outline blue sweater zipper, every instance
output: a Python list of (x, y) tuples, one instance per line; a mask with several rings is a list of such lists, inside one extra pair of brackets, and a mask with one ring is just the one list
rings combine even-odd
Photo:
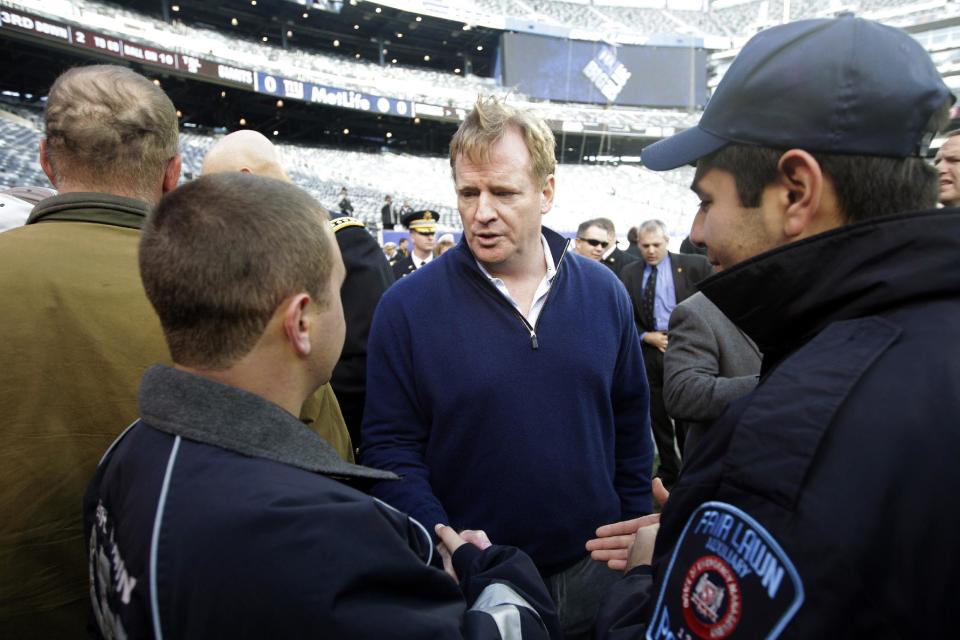
[[(527, 319), (520, 313), (518, 309), (507, 300), (490, 282), (483, 274), (478, 271), (476, 272), (481, 277), (481, 289), (496, 298), (499, 304), (503, 305), (510, 309), (520, 320), (528, 331), (530, 335), (531, 346), (533, 350), (539, 350), (539, 342), (536, 332), (536, 328), (542, 315), (547, 303), (550, 299), (549, 291), (538, 316), (536, 325), (531, 325)], [(557, 276), (559, 276), (559, 270), (564, 258), (568, 252), (565, 247), (556, 266)]]

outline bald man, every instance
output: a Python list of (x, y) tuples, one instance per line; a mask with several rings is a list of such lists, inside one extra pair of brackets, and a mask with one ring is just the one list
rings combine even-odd
[(240, 130), (225, 136), (211, 147), (204, 158), (202, 170), (203, 175), (237, 171), (292, 182), (283, 169), (276, 147), (261, 133), (250, 130)]
[[(346, 323), (346, 338), (341, 356), (333, 372), (330, 384), (321, 388), (320, 392), (333, 388), (355, 451), (360, 445), (362, 417), (366, 391), (366, 373), (367, 343), (374, 310), (382, 294), (394, 281), (393, 273), (376, 240), (369, 234), (361, 220), (331, 212), (331, 222), (346, 268), (346, 277), (341, 289), (341, 297)], [(240, 130), (225, 136), (211, 147), (204, 159), (203, 174), (238, 171), (292, 182), (282, 166), (278, 151), (270, 140), (258, 132), (249, 130)]]

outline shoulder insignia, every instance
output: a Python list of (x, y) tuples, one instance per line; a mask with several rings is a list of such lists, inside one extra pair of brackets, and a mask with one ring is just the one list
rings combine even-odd
[(646, 640), (695, 637), (722, 640), (734, 634), (750, 637), (776, 639), (803, 604), (804, 594), (802, 580), (791, 559), (773, 536), (756, 520), (733, 505), (721, 502), (708, 502), (701, 505), (690, 517), (675, 547), (655, 608), (653, 619), (645, 636)]
[(345, 228), (356, 227), (365, 228), (365, 225), (359, 220), (355, 218), (347, 216), (344, 216), (336, 218), (330, 220), (330, 224), (335, 233)]

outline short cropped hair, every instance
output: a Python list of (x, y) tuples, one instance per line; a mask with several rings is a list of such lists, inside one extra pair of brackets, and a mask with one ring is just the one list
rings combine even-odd
[[(938, 199), (938, 173), (924, 158), (916, 157), (899, 158), (876, 156), (831, 154), (810, 152), (819, 165), (824, 175), (830, 178), (836, 192), (841, 215), (846, 222), (850, 223), (891, 214), (935, 207)], [(732, 174), (741, 205), (748, 208), (759, 208), (763, 190), (777, 179), (779, 160), (787, 150), (733, 143), (698, 161), (694, 183), (710, 169), (719, 169)], [(928, 133), (935, 133), (948, 122), (950, 104), (946, 103), (931, 118), (927, 126)]]
[(657, 219), (651, 219), (641, 223), (638, 232), (638, 243), (639, 241), (639, 235), (643, 233), (655, 232), (658, 231), (662, 234), (664, 238), (668, 237), (667, 227), (666, 227), (665, 223)]
[(309, 293), (322, 308), (329, 304), (327, 292), (334, 262), (326, 210), (303, 190), (283, 181), (237, 172), (206, 175), (167, 194), (149, 216), (140, 240), (139, 259), (141, 277), (148, 297), (159, 317), (173, 360), (179, 364), (213, 370), (223, 370), (251, 351), (283, 299), (300, 292)]
[(151, 81), (127, 68), (113, 65), (95, 65), (70, 69), (57, 78), (50, 90), (45, 111), (45, 132), (47, 156), (56, 178), (100, 189), (114, 189), (142, 194), (153, 193), (162, 181), (167, 162), (178, 154), (178, 126), (176, 109), (164, 92)]
[(532, 176), (540, 188), (544, 187), (556, 168), (555, 147), (555, 138), (545, 121), (530, 111), (514, 108), (496, 96), (478, 97), (472, 111), (467, 115), (450, 142), (449, 153), (450, 166), (455, 180), (455, 164), (458, 156), (463, 155), (473, 163), (482, 164), (488, 161), (491, 147), (499, 141), (510, 127), (516, 128), (520, 133), (530, 154)]
[(590, 220), (583, 221), (578, 227), (576, 234), (578, 238), (583, 236), (583, 234), (589, 230), (589, 228), (596, 226), (602, 228), (595, 219), (588, 219)]
[(627, 233), (627, 241), (631, 244), (636, 245), (639, 241), (639, 232), (638, 228), (634, 226), (629, 229)]
[(593, 220), (593, 224), (601, 228), (610, 235), (615, 234), (615, 226), (613, 222), (607, 218), (601, 217)]

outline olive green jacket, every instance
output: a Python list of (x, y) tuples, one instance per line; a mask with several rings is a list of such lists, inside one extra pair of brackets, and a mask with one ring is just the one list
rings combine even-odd
[[(137, 390), (142, 373), (151, 363), (171, 363), (160, 324), (143, 290), (137, 262), (138, 234), (148, 211), (147, 203), (100, 193), (75, 193), (51, 197), (37, 205), (24, 227), (0, 233), (0, 637), (84, 637), (88, 591), (87, 560), (81, 521), (81, 498), (99, 460), (116, 436), (138, 417)], [(303, 418), (343, 456), (352, 461), (352, 449), (340, 409), (328, 384), (305, 404)]]

